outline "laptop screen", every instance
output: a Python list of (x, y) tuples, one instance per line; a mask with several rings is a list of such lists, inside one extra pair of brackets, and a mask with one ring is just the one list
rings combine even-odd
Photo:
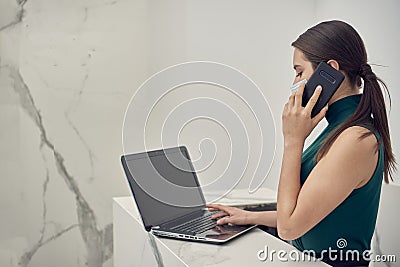
[(179, 147), (124, 156), (122, 158), (122, 163), (133, 194), (145, 226), (148, 231), (149, 227), (158, 225), (167, 221), (190, 213), (199, 210), (205, 206), (204, 198), (192, 165), (185, 147)]

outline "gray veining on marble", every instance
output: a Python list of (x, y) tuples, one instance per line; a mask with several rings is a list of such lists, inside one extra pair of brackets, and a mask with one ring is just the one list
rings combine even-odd
[(124, 111), (132, 91), (147, 75), (141, 63), (133, 63), (137, 53), (132, 51), (132, 46), (137, 44), (142, 35), (132, 34), (131, 30), (142, 32), (145, 19), (141, 15), (146, 6), (145, 1), (83, 0), (34, 0), (0, 0), (0, 124), (2, 128), (0, 135), (0, 148), (4, 153), (0, 163), (3, 188), (9, 191), (1, 195), (2, 208), (6, 209), (2, 216), (8, 217), (0, 224), (0, 266), (61, 266), (111, 266), (113, 254), (113, 233), (111, 197), (127, 193), (128, 189), (119, 165), (121, 126)]
[(5, 25), (1, 25), (0, 23), (0, 32), (3, 30), (13, 26), (16, 25), (22, 21), (24, 14), (24, 6), (27, 1), (28, 0), (16, 0), (16, 4), (18, 5), (18, 10), (15, 14), (14, 12), (14, 16), (11, 21), (6, 22)]
[(158, 246), (155, 240), (155, 239), (154, 235), (148, 232), (147, 235), (149, 243), (152, 249), (153, 254), (157, 263), (158, 267), (164, 267), (164, 265), (163, 261), (162, 256), (158, 248)]
[(56, 234), (45, 240), (43, 240), (42, 235), (39, 241), (28, 251), (23, 254), (18, 264), (23, 267), (27, 266), (29, 265), (31, 260), (34, 255), (41, 247), (54, 240), (58, 238), (69, 231), (78, 226), (79, 225), (71, 225)]
[(186, 263), (190, 263), (190, 266), (210, 266), (208, 265), (217, 266), (226, 262), (232, 258), (230, 256), (223, 253), (221, 253), (222, 247), (218, 245), (212, 247), (213, 252), (211, 255), (209, 251), (210, 248), (198, 248), (195, 243), (187, 242), (182, 242), (181, 246), (180, 246), (177, 254), (182, 261)]
[[(22, 106), (25, 111), (32, 119), (40, 132), (41, 140), (40, 150), (48, 149), (53, 152), (56, 165), (58, 172), (65, 182), (70, 191), (75, 195), (76, 205), (76, 209), (78, 220), (78, 226), (87, 249), (87, 264), (92, 267), (101, 266), (103, 262), (108, 260), (112, 255), (112, 225), (110, 224), (103, 229), (98, 229), (95, 214), (82, 194), (74, 178), (69, 172), (64, 163), (64, 159), (60, 152), (57, 150), (48, 136), (39, 110), (36, 106), (35, 102), (19, 71), (9, 66), (11, 77), (13, 78), (15, 86), (14, 87), (15, 91), (19, 97)], [(32, 248), (30, 253), (24, 255), (21, 260), (23, 266), (27, 266), (31, 257), (41, 246), (62, 235), (58, 234), (46, 242), (42, 242), (41, 238), (37, 243), (36, 247)], [(64, 229), (61, 233), (67, 232)], [(69, 226), (68, 230), (72, 229)]]
[[(81, 134), (76, 126), (73, 122), (70, 116), (70, 113), (77, 108), (81, 101), (81, 97), (87, 81), (89, 76), (88, 72), (84, 78), (82, 82), (82, 84), (78, 92), (74, 94), (74, 99), (66, 110), (64, 114), (66, 120), (77, 136), (87, 151), (89, 159), (90, 164), (91, 174), (89, 180), (89, 181), (93, 181), (94, 177), (94, 162), (96, 158), (96, 157), (93, 151), (87, 142)], [(91, 59), (91, 55), (89, 54), (86, 60), (82, 65), (87, 66), (87, 62)]]
[[(121, 127), (126, 106), (137, 88), (152, 74), (166, 67), (190, 60), (212, 60), (235, 66), (259, 82), (266, 95), (286, 99), (286, 94), (275, 91), (271, 94), (268, 88), (278, 88), (278, 82), (291, 82), (283, 72), (272, 79), (265, 72), (271, 73), (270, 62), (281, 62), (273, 71), (288, 67), (280, 59), (283, 51), (278, 46), (271, 55), (264, 49), (271, 46), (270, 36), (280, 33), (280, 29), (273, 25), (275, 20), (288, 21), (300, 7), (310, 20), (297, 27), (305, 27), (314, 17), (315, 9), (313, 2), (300, 4), (288, 12), (286, 3), (278, 4), (286, 13), (270, 12), (269, 4), (233, 4), (229, 12), (219, 13), (227, 2), (212, 2), (212, 9), (198, 1), (98, 0), (0, 0), (0, 149), (2, 156), (0, 163), (2, 220), (0, 224), (0, 266), (24, 266), (35, 267), (48, 266), (67, 267), (82, 266), (111, 267), (113, 254), (113, 231), (111, 201), (112, 197), (130, 194), (118, 159), (121, 154)], [(135, 240), (126, 247), (128, 258), (135, 254), (135, 266), (157, 266), (149, 241), (143, 232), (143, 243)], [(399, 18), (393, 11), (398, 4), (391, 3), (382, 13), (385, 17), (374, 22), (377, 27), (388, 29), (388, 36), (398, 36), (398, 30), (391, 30), (385, 18)], [(227, 196), (227, 204), (253, 203), (266, 200), (264, 196), (244, 194), (235, 200)], [(372, 50), (388, 64), (395, 66), (396, 50)], [(387, 244), (387, 231), (379, 231), (381, 252), (397, 246)], [(156, 239), (164, 266), (175, 266), (164, 253), (165, 247)], [(277, 162), (267, 184), (274, 187), (280, 170)], [(231, 23), (243, 15), (244, 19), (235, 33), (230, 33)], [(285, 38), (299, 33), (298, 28), (288, 25)], [(208, 261), (186, 255), (186, 259), (201, 264)], [(272, 110), (280, 112), (280, 101), (272, 101)], [(224, 256), (220, 254), (211, 258), (224, 264)], [(370, 35), (373, 40), (384, 40), (386, 35)], [(263, 25), (253, 31), (247, 31), (261, 20)], [(149, 137), (152, 146), (158, 146), (155, 135)], [(396, 122), (399, 112), (391, 112), (392, 122)], [(124, 235), (130, 226), (124, 225), (118, 233)], [(246, 40), (256, 40), (256, 46), (249, 47)], [(357, 4), (348, 4), (350, 10), (358, 10)], [(394, 77), (395, 69), (389, 69), (388, 77)], [(191, 246), (180, 247), (182, 255)], [(244, 33), (246, 38), (237, 39), (238, 33)], [(212, 46), (207, 45), (210, 36), (214, 41)], [(370, 22), (362, 24), (368, 30)], [(227, 38), (219, 38), (222, 31)], [(392, 81), (390, 87), (399, 88)], [(397, 127), (391, 127), (395, 135)], [(224, 54), (218, 48), (224, 47)], [(206, 250), (199, 250), (205, 256)], [(310, 7), (314, 13), (308, 13)]]

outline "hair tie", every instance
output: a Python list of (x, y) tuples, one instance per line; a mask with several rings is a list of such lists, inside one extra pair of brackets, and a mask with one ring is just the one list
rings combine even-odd
[(360, 67), (359, 74), (363, 79), (372, 79), (370, 78), (376, 79), (376, 77), (372, 70), (371, 66), (367, 63), (362, 63)]

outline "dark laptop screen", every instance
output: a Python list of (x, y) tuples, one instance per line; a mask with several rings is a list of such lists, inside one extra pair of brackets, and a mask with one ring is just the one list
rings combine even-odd
[[(122, 157), (122, 161), (131, 189), (145, 225), (146, 229), (150, 226), (158, 225), (171, 219), (179, 217), (200, 209), (205, 206), (204, 199), (191, 163), (185, 147), (175, 148), (130, 155)], [(179, 189), (175, 190), (173, 185), (178, 185)], [(172, 184), (165, 184), (166, 180)], [(178, 206), (180, 202), (183, 206)], [(159, 179), (163, 177), (164, 181)], [(182, 157), (182, 152), (185, 157)]]

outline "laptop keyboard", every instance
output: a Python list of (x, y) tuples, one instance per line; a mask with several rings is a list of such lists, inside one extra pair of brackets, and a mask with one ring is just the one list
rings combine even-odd
[(184, 223), (180, 225), (171, 228), (172, 231), (186, 233), (194, 235), (196, 234), (200, 234), (210, 229), (214, 228), (217, 224), (216, 220), (211, 219), (211, 216), (221, 211), (213, 211), (215, 212), (211, 212), (207, 213), (203, 216)]

